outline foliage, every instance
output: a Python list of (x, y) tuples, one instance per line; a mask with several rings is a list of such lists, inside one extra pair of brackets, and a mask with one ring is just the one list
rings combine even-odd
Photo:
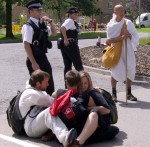
[(5, 5), (3, 0), (2, 0), (0, 0), (0, 24), (5, 24), (6, 23), (5, 16), (6, 18)]
[(95, 14), (96, 15), (101, 13), (99, 12), (101, 12), (99, 8), (96, 8), (96, 4), (98, 0), (71, 0), (70, 2), (68, 1), (70, 4), (71, 5), (78, 7), (78, 8), (82, 13), (82, 14), (87, 16), (91, 16)]
[[(99, 0), (43, 0), (44, 4), (44, 8), (47, 10), (51, 9), (52, 10), (56, 13), (58, 18), (59, 18), (60, 22), (62, 22), (62, 18), (64, 18), (65, 13), (67, 9), (67, 7), (74, 6), (76, 6), (79, 10), (81, 15), (92, 16), (94, 14), (100, 14), (100, 12), (101, 12), (99, 8), (96, 8), (96, 2)], [(86, 6), (85, 4), (86, 2)]]
[[(134, 1), (129, 2), (129, 10), (132, 15), (136, 18), (139, 14), (139, 0), (132, 0)], [(150, 0), (140, 0), (141, 1), (140, 8), (140, 12), (142, 13), (146, 13), (150, 12)]]

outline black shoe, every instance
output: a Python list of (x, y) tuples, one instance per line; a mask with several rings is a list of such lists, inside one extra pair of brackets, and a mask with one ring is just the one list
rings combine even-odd
[(118, 102), (117, 99), (117, 98), (116, 94), (112, 94), (112, 98), (114, 102)]
[(131, 94), (130, 93), (127, 97), (128, 100), (133, 101), (137, 101), (137, 98), (135, 97)]
[(73, 143), (73, 142), (77, 137), (77, 133), (76, 129), (72, 128), (68, 133), (66, 136), (65, 142), (63, 143), (64, 147), (68, 147), (69, 145)]

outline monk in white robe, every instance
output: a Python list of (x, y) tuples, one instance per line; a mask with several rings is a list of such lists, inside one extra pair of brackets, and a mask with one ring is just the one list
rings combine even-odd
[[(116, 5), (114, 8), (114, 12), (113, 17), (107, 25), (107, 39), (106, 44), (110, 45), (114, 45), (117, 42), (122, 40), (123, 42), (122, 46), (122, 50), (119, 62), (118, 63), (115, 67), (111, 68), (111, 76), (112, 94), (113, 98), (116, 103), (117, 101), (116, 87), (117, 81), (121, 82), (125, 82), (126, 80), (126, 58), (125, 53), (126, 55), (125, 39), (127, 39), (127, 76), (128, 94), (128, 100), (135, 101), (137, 101), (137, 98), (132, 95), (131, 90), (131, 86), (133, 79), (134, 81), (136, 70), (136, 64), (135, 55), (134, 51), (138, 50), (136, 48), (138, 44), (139, 40), (139, 38), (133, 23), (129, 20), (125, 18), (125, 11), (122, 5)], [(126, 20), (126, 28), (123, 35), (120, 35), (121, 30), (124, 23), (124, 20)]]

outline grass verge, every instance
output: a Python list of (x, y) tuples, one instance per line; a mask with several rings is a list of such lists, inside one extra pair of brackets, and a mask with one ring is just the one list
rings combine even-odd
[(137, 32), (143, 32), (147, 33), (150, 32), (150, 28), (137, 28), (137, 30), (136, 28)]
[(141, 38), (139, 43), (141, 44), (139, 45), (150, 45), (150, 38)]
[[(100, 34), (101, 36), (101, 38), (105, 38), (106, 36), (106, 32), (100, 32), (102, 33), (96, 32), (86, 32), (84, 33), (80, 33), (79, 35), (79, 39), (88, 39), (97, 38)], [(21, 34), (14, 34), (14, 38), (6, 38), (4, 34), (0, 34), (0, 43), (13, 43), (22, 42), (22, 38)], [(53, 40), (57, 40), (60, 36), (60, 33), (59, 33), (55, 36), (50, 37), (50, 40), (55, 41)]]

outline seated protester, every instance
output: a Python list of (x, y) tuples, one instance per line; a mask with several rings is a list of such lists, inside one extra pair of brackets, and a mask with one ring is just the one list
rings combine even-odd
[[(72, 142), (76, 137), (77, 134), (75, 129), (71, 129), (69, 132), (68, 129), (59, 117), (53, 117), (49, 112), (49, 106), (51, 106), (54, 100), (54, 99), (45, 92), (46, 89), (49, 84), (48, 83), (50, 77), (48, 73), (40, 70), (35, 70), (31, 75), (30, 80), (29, 78), (29, 83), (31, 87), (26, 89), (22, 94), (19, 101), (19, 107), (22, 117), (24, 117), (33, 105), (32, 109), (25, 119), (24, 129), (28, 137), (37, 138), (41, 137), (44, 133), (45, 134), (50, 128), (52, 131), (56, 136), (60, 143), (62, 143), (65, 147), (72, 143)], [(44, 105), (44, 110), (43, 108)]]
[[(107, 102), (103, 96), (103, 95), (99, 93), (99, 89), (95, 88), (93, 88), (93, 84), (90, 76), (87, 72), (83, 71), (80, 72), (81, 83), (79, 89), (79, 90), (82, 95), (82, 97), (85, 101), (85, 105), (87, 106), (87, 110), (89, 111), (93, 110), (98, 112), (99, 122), (101, 124), (98, 129), (99, 129), (99, 132), (97, 132), (87, 141), (90, 142), (96, 142), (110, 139), (116, 136), (117, 133), (118, 135), (119, 130), (118, 128), (114, 126), (110, 126), (110, 117), (109, 112), (110, 114), (109, 106)], [(104, 134), (106, 135), (103, 135)]]
[[(100, 118), (99, 120), (99, 113), (97, 110), (93, 109), (90, 112), (90, 113), (86, 111), (86, 113), (85, 113), (75, 120), (73, 121), (75, 122), (64, 122), (68, 128), (70, 128), (74, 127), (77, 131), (78, 136), (75, 141), (74, 141), (70, 147), (79, 146), (85, 143), (90, 142), (99, 141), (113, 138), (118, 132), (118, 128), (114, 127), (115, 128), (106, 129), (106, 131), (103, 131), (99, 128), (103, 127), (100, 125), (103, 125), (103, 121), (102, 123)], [(70, 70), (72, 71), (68, 71), (65, 76), (66, 84), (69, 92), (70, 89), (78, 90), (77, 88), (79, 87), (80, 83), (80, 77), (79, 72)], [(59, 90), (53, 93), (52, 95), (54, 98), (58, 98), (62, 93), (62, 95), (68, 90), (64, 90), (60, 89)], [(85, 107), (85, 101), (79, 94), (77, 98), (78, 99), (82, 98), (81, 99), (82, 103)], [(115, 132), (115, 134), (110, 133), (112, 132)], [(53, 107), (52, 105), (51, 109)]]
[(96, 92), (97, 90), (93, 88), (93, 86), (92, 81), (90, 76), (87, 72), (83, 71), (81, 73), (80, 71), (81, 83), (81, 84), (79, 88), (80, 94), (81, 92), (84, 99), (85, 97), (85, 102), (87, 107), (88, 105), (88, 110), (92, 109), (93, 107), (95, 108), (99, 108), (100, 111), (102, 115), (106, 115), (110, 113), (109, 106), (105, 99), (104, 98), (101, 94), (97, 95), (101, 98), (96, 99), (96, 96), (95, 97), (89, 96), (90, 95), (94, 95), (92, 96), (96, 95), (94, 93), (94, 91)]

